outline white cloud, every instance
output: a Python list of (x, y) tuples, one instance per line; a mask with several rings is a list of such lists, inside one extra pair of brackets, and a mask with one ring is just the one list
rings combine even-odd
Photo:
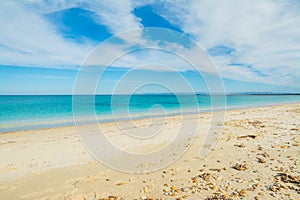
[(96, 19), (98, 22), (105, 25), (115, 34), (122, 32), (127, 31), (134, 29), (141, 28), (141, 26), (138, 20), (131, 12), (133, 9), (131, 2), (128, 0), (110, 1), (112, 0), (100, 0), (96, 1), (91, 1), (87, 4), (84, 7), (89, 10), (95, 12), (99, 17), (100, 18)]
[[(140, 27), (140, 24), (131, 12), (131, 5), (129, 1), (118, 1), (118, 3), (110, 1), (91, 1), (87, 3), (84, 1), (77, 1), (77, 2), (65, 0), (57, 1), (38, 1), (28, 0), (23, 2), (5, 1), (0, 1), (0, 62), (3, 65), (33, 66), (44, 67), (61, 67), (66, 68), (81, 64), (81, 63), (95, 45), (88, 42), (84, 43), (76, 43), (66, 39), (57, 31), (55, 26), (48, 21), (42, 16), (46, 13), (49, 13), (74, 7), (80, 7), (96, 13), (95, 21), (105, 25), (110, 29), (112, 33), (117, 33), (131, 29)], [(134, 38), (140, 37), (138, 33)]]
[[(300, 78), (300, 36), (300, 5), (299, 1), (268, 1), (242, 1), (230, 0), (226, 1), (218, 0), (213, 1), (195, 0), (184, 4), (173, 1), (164, 2), (166, 9), (161, 9), (160, 12), (165, 18), (181, 27), (185, 32), (193, 35), (202, 45), (208, 49), (218, 45), (226, 45), (236, 49), (235, 54), (226, 58), (221, 58), (222, 62), (219, 62), (220, 58), (216, 57), (214, 58), (220, 70), (225, 77), (252, 82), (253, 81), (276, 84), (299, 85), (296, 81), (296, 77)], [(247, 65), (252, 65), (253, 70), (259, 71), (267, 76), (263, 77), (244, 67), (236, 68), (228, 66), (231, 62), (244, 63)], [(285, 77), (280, 75), (285, 73)]]
[[(163, 42), (165, 34), (170, 34), (170, 30), (153, 28), (155, 29), (148, 29), (147, 33), (151, 35), (156, 35), (155, 40), (143, 40), (143, 38), (139, 38), (129, 37), (132, 35), (136, 35), (136, 31), (123, 33), (123, 38), (132, 38), (131, 40), (127, 40), (123, 43), (115, 43), (114, 39), (105, 41), (95, 48), (83, 64), (87, 66), (114, 66), (128, 68), (134, 68), (139, 66), (143, 66), (142, 68), (149, 70), (151, 65), (153, 71), (168, 71), (170, 70), (177, 71), (198, 70), (202, 72), (217, 73), (216, 69), (210, 59), (210, 58), (201, 47), (190, 41), (190, 45), (175, 43), (181, 40), (188, 42), (188, 37), (174, 31), (172, 35), (172, 40), (168, 42)], [(161, 67), (158, 66), (168, 66), (171, 68)]]
[[(193, 0), (184, 2), (178, 1), (162, 1), (158, 3), (154, 1), (131, 1), (127, 0), (117, 1), (80, 1), (62, 0), (58, 1), (28, 0), (21, 3), (10, 1), (0, 1), (0, 64), (25, 65), (45, 67), (50, 66), (79, 65), (91, 49), (92, 45), (88, 43), (80, 44), (69, 41), (59, 34), (53, 25), (43, 18), (43, 14), (74, 7), (80, 7), (95, 13), (95, 21), (108, 27), (112, 34), (116, 34), (141, 27), (139, 19), (133, 15), (132, 11), (135, 7), (147, 4), (156, 4), (157, 11), (168, 20), (179, 27), (185, 32), (192, 35), (207, 49), (220, 45), (228, 46), (236, 49), (232, 55), (224, 56), (217, 56), (213, 58), (223, 76), (232, 79), (253, 82), (258, 82), (283, 85), (293, 85), (299, 88), (300, 68), (300, 2), (295, 0), (277, 1), (266, 0), (262, 1), (256, 0), (252, 1), (220, 0), (209, 1), (205, 0)], [(179, 71), (187, 69), (181, 61), (165, 56), (152, 54), (148, 56), (129, 55), (117, 64), (126, 67), (135, 66), (147, 62), (164, 60), (164, 64), (176, 67)], [(142, 38), (141, 32), (137, 31), (134, 35), (127, 35), (123, 37), (129, 44), (138, 44), (147, 45), (147, 41)], [(179, 46), (174, 46), (174, 52), (179, 51), (190, 60), (198, 60), (199, 54), (193, 49), (183, 49)], [(116, 55), (123, 54), (127, 47), (117, 48), (112, 45), (106, 48), (111, 50), (104, 53)], [(230, 63), (243, 63), (245, 66), (231, 66)], [(209, 71), (208, 67), (203, 67), (203, 71)]]
[(79, 65), (86, 54), (88, 53), (92, 46), (85, 44), (78, 44), (68, 41), (56, 32), (55, 27), (43, 18), (40, 14), (35, 12), (29, 8), (15, 2), (9, 1), (1, 1), (0, 10), (0, 52), (1, 64), (26, 66), (57, 67), (67, 65)]

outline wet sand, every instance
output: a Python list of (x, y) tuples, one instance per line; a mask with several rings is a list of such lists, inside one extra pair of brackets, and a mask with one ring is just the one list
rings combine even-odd
[[(189, 144), (189, 148), (182, 157), (169, 166), (154, 172), (141, 174), (121, 172), (110, 168), (95, 160), (84, 148), (78, 135), (75, 127), (64, 127), (39, 130), (23, 131), (1, 134), (0, 139), (0, 199), (132, 199), (300, 199), (300, 170), (299, 166), (300, 148), (300, 103), (288, 104), (226, 111), (223, 129), (216, 144), (208, 155), (204, 158), (199, 158), (199, 149), (205, 148), (203, 132), (209, 130), (211, 114), (189, 115), (191, 119), (197, 119), (200, 124), (195, 136)], [(145, 153), (161, 147), (161, 143), (168, 145), (168, 139), (180, 125), (180, 116), (175, 116), (164, 119), (158, 119), (161, 123), (154, 124), (153, 128), (164, 123), (164, 128), (160, 130), (163, 136), (158, 137), (156, 145), (142, 144), (138, 146), (125, 139), (120, 129), (113, 123), (102, 124), (104, 132), (125, 150)], [(148, 119), (134, 121), (138, 124), (146, 126), (150, 123)]]

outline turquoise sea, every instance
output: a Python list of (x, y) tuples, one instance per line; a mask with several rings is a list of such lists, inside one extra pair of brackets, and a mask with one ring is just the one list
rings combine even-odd
[[(95, 113), (99, 121), (127, 120), (129, 114), (134, 118), (145, 118), (153, 116), (174, 115), (182, 113), (189, 113), (204, 112), (212, 110), (212, 103), (210, 95), (176, 95), (164, 94), (154, 95), (149, 94), (145, 95), (134, 95), (130, 96), (124, 95), (97, 95), (94, 97), (95, 101), (93, 107), (95, 111), (93, 114), (84, 108), (91, 107), (90, 103), (81, 102), (82, 105), (75, 112), (88, 122)], [(73, 118), (72, 95), (2, 95), (0, 98), (0, 132), (5, 132), (30, 129), (47, 128), (61, 126), (74, 125)], [(300, 95), (229, 95), (225, 97), (226, 101), (226, 109), (253, 107), (284, 103), (300, 102)], [(213, 107), (217, 108), (222, 106), (224, 96), (215, 96)], [(197, 101), (191, 101), (192, 98)]]

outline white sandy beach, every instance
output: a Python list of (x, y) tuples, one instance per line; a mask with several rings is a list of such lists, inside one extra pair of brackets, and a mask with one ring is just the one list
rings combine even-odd
[[(300, 174), (299, 170), (300, 144), (300, 103), (260, 107), (226, 111), (223, 131), (219, 136), (218, 141), (208, 156), (202, 159), (199, 158), (199, 149), (203, 148), (203, 137), (201, 133), (207, 131), (210, 125), (211, 113), (206, 113), (188, 116), (191, 120), (196, 118), (200, 125), (186, 153), (170, 166), (151, 173), (139, 174), (121, 172), (110, 168), (95, 160), (84, 148), (78, 135), (75, 127), (63, 127), (39, 130), (23, 131), (1, 134), (0, 139), (0, 199), (133, 199), (251, 199), (300, 199)], [(160, 118), (155, 119), (152, 128), (160, 130), (163, 136), (157, 137), (152, 144), (143, 143), (137, 145), (124, 137), (123, 133), (115, 123), (106, 123), (102, 125), (104, 133), (123, 149), (127, 151), (146, 153), (168, 145), (168, 140), (180, 125), (180, 115), (164, 119)], [(135, 120), (136, 124), (147, 126), (150, 122), (149, 119)], [(130, 122), (122, 122), (124, 126)], [(158, 128), (164, 123), (163, 129)]]

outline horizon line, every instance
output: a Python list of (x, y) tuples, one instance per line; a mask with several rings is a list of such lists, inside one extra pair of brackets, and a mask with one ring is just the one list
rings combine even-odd
[(300, 93), (298, 92), (231, 92), (225, 93), (219, 92), (221, 93), (213, 93), (203, 92), (189, 93), (179, 92), (177, 93), (138, 93), (132, 94), (128, 93), (108, 94), (109, 93), (105, 94), (0, 94), (0, 96), (96, 96), (115, 95), (300, 95)]

